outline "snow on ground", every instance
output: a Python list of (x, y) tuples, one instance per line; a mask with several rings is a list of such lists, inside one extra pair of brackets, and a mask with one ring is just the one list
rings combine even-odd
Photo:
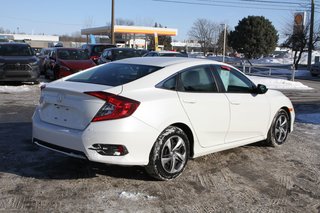
[(0, 86), (0, 93), (13, 93), (26, 92), (31, 90), (31, 89), (30, 85), (13, 86), (8, 86), (6, 85), (4, 86)]
[(272, 89), (294, 90), (309, 90), (313, 88), (311, 88), (305, 85), (300, 82), (294, 81), (284, 80), (286, 79), (272, 78), (263, 77), (253, 76), (246, 76), (249, 77), (256, 85), (259, 84), (263, 84), (267, 86), (267, 88)]
[(136, 193), (126, 192), (124, 191), (119, 194), (120, 199), (121, 198), (124, 199), (137, 200), (141, 200), (141, 199), (145, 200), (149, 200), (156, 199), (156, 197), (148, 195), (147, 195), (140, 193)]
[[(280, 58), (266, 57), (263, 58), (250, 60), (251, 63), (254, 64), (293, 64), (293, 60), (294, 56), (292, 52), (292, 51), (289, 50), (284, 56)], [(306, 65), (308, 60), (308, 52), (303, 52), (299, 64), (301, 64)], [(313, 51), (312, 54), (312, 63), (314, 63), (315, 57), (316, 56), (320, 56), (320, 51)]]

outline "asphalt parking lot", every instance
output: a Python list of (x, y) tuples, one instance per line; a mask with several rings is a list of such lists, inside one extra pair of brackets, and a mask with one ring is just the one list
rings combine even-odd
[(286, 144), (280, 148), (271, 148), (259, 143), (212, 154), (189, 161), (185, 172), (177, 179), (165, 182), (152, 180), (145, 172), (143, 168), (114, 166), (87, 162), (69, 157), (40, 148), (31, 143), (31, 117), (38, 100), (40, 90), (38, 85), (25, 86), (30, 89), (23, 92), (13, 93), (4, 92), (0, 94), (0, 155), (1, 159), (0, 168), (0, 211), (7, 212), (160, 212), (320, 212), (320, 123), (304, 120), (304, 114), (319, 116), (320, 110), (320, 81), (316, 78), (300, 80), (305, 84), (316, 89), (309, 91), (284, 91), (291, 99), (295, 106), (296, 112), (300, 117), (295, 124), (295, 131), (290, 135)]

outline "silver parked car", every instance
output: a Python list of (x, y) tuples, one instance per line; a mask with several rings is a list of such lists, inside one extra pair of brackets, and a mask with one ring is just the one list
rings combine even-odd
[(0, 43), (0, 82), (2, 81), (29, 82), (33, 82), (37, 83), (40, 72), (39, 59), (35, 55), (32, 49), (29, 44), (23, 43), (11, 43), (5, 42), (7, 43)]

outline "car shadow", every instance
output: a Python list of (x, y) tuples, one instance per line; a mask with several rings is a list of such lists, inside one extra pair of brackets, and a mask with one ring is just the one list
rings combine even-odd
[(32, 143), (32, 126), (31, 122), (21, 122), (19, 123), (0, 123), (0, 156), (2, 161), (0, 165), (0, 173), (9, 173), (25, 177), (29, 177), (37, 179), (68, 179), (93, 178), (101, 175), (119, 178), (149, 181), (153, 180), (148, 176), (143, 167), (135, 166), (126, 167), (92, 162), (85, 160), (70, 157), (38, 146)]

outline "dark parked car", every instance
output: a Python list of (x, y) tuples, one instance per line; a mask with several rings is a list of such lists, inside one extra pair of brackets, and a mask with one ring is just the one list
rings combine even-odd
[(318, 62), (316, 63), (311, 65), (310, 71), (311, 75), (315, 77), (316, 76), (320, 75), (320, 62)]
[(137, 57), (141, 57), (140, 53), (136, 49), (128, 48), (108, 48), (110, 49), (105, 49), (101, 55), (98, 60), (98, 64), (101, 64), (109, 62), (127, 58)]
[(48, 68), (45, 73), (45, 77), (47, 78), (58, 79), (69, 75), (94, 66), (96, 65), (89, 57), (89, 56), (85, 50), (77, 48), (63, 48), (57, 47), (59, 48), (53, 48), (49, 54), (49, 58), (50, 60), (48, 64)]
[(139, 56), (143, 56), (148, 53), (149, 53), (149, 51), (145, 49), (137, 49), (137, 52), (141, 55)]
[(80, 48), (87, 50), (90, 58), (96, 63), (97, 63), (98, 59), (102, 53), (104, 49), (111, 48), (117, 47), (115, 46), (117, 45), (109, 44), (99, 43), (97, 44), (85, 44)]
[(38, 59), (39, 57), (40, 70), (41, 74), (44, 74), (47, 68), (47, 66), (46, 62), (47, 62), (49, 58), (49, 54), (52, 49), (53, 48), (43, 48), (37, 55)]
[(0, 43), (0, 81), (4, 81), (27, 82), (33, 82), (37, 83), (39, 75), (40, 75), (39, 60), (35, 55), (32, 49), (29, 44), (23, 43)]

